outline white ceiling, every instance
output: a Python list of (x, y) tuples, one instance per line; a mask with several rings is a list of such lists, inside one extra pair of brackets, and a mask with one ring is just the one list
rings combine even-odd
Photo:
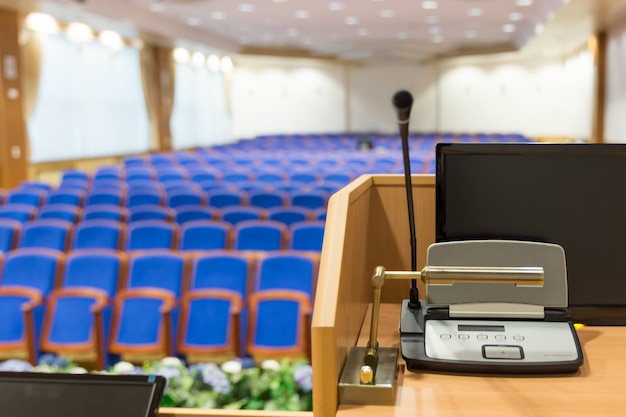
[[(0, 5), (25, 11), (36, 10), (48, 12), (63, 21), (79, 20), (92, 25), (96, 30), (111, 29), (118, 30), (125, 36), (137, 36), (139, 32), (192, 47), (206, 47), (233, 53), (256, 53), (295, 56), (315, 56), (345, 59), (374, 59), (416, 61), (471, 54), (521, 50), (536, 54), (560, 54), (584, 45), (589, 35), (626, 14), (626, 0), (440, 0), (433, 2), (417, 0), (99, 0), (0, 0)], [(424, 9), (425, 3), (436, 3), (436, 9)]]

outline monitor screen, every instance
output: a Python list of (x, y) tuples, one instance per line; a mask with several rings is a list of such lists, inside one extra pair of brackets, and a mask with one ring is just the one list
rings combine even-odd
[(442, 143), (437, 145), (436, 198), (436, 238), (437, 242), (474, 239), (518, 239), (559, 244), (565, 249), (568, 279), (568, 300), (573, 319), (590, 324), (626, 324), (626, 193), (626, 144), (550, 144), (536, 143), (480, 144)]
[(157, 416), (165, 381), (162, 376), (134, 376), (87, 374), (52, 374), (28, 372), (0, 372), (0, 407), (3, 415), (14, 417), (112, 417), (153, 417)]

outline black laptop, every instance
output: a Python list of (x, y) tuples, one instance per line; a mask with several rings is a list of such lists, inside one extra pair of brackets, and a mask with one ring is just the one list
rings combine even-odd
[(27, 372), (0, 372), (0, 414), (9, 417), (113, 417), (156, 417), (165, 387), (165, 378), (161, 376), (145, 375), (68, 374), (54, 374)]

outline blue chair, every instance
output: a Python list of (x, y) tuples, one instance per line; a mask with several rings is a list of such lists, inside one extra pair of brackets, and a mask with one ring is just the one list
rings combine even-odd
[(285, 225), (279, 222), (259, 220), (247, 220), (237, 224), (234, 229), (234, 234), (233, 249), (238, 250), (266, 251), (279, 250), (283, 249), (285, 244), (286, 230)]
[(156, 174), (155, 169), (150, 166), (145, 165), (143, 166), (134, 166), (126, 168), (126, 174), (125, 179), (127, 183), (136, 180), (156, 180)]
[(290, 290), (297, 291), (307, 294), (312, 303), (314, 296), (316, 279), (319, 261), (319, 255), (294, 251), (282, 251), (280, 252), (264, 254), (259, 258), (256, 269), (254, 284), (252, 291), (255, 292), (269, 290)]
[(307, 171), (296, 171), (288, 174), (288, 181), (304, 184), (313, 184), (319, 181), (319, 175), (317, 172)]
[(230, 244), (232, 232), (232, 227), (229, 223), (211, 220), (190, 220), (181, 225), (179, 250), (184, 251), (211, 250), (228, 248)]
[(229, 172), (223, 172), (222, 181), (224, 182), (233, 183), (248, 182), (254, 180), (253, 176), (250, 172), (236, 171)]
[(85, 249), (105, 249), (118, 250), (122, 248), (125, 241), (126, 224), (117, 221), (106, 219), (91, 219), (78, 223), (75, 228), (72, 245), (72, 250)]
[(122, 188), (106, 187), (101, 187), (97, 188), (94, 188), (89, 191), (86, 199), (85, 206), (98, 205), (114, 205), (121, 206), (125, 204), (125, 193)]
[(22, 231), (18, 247), (21, 248), (47, 248), (57, 250), (63, 252), (68, 249), (72, 238), (73, 224), (68, 221), (56, 219), (37, 219), (23, 224)]
[(311, 219), (311, 210), (304, 207), (292, 206), (287, 207), (280, 207), (270, 208), (267, 212), (267, 216), (268, 220), (277, 221), (289, 226), (294, 223), (309, 220)]
[(167, 199), (166, 204), (168, 207), (175, 208), (180, 206), (184, 206), (193, 205), (202, 206), (206, 205), (207, 201), (206, 195), (203, 191), (199, 190), (194, 190), (188, 189), (186, 190), (180, 189), (176, 190), (172, 190), (167, 193)]
[(327, 194), (322, 191), (293, 191), (290, 196), (290, 202), (292, 206), (297, 206), (304, 207), (310, 209), (316, 209), (321, 207), (325, 207), (327, 202)]
[(128, 210), (124, 207), (118, 205), (104, 204), (96, 204), (87, 206), (83, 210), (83, 220), (94, 220), (98, 219), (105, 220), (111, 220), (121, 222), (126, 222), (128, 217)]
[(8, 219), (0, 218), (0, 252), (5, 253), (16, 248), (19, 241), (21, 230), (22, 224), (18, 221), (12, 219)]
[(265, 209), (276, 207), (281, 207), (285, 206), (288, 199), (288, 194), (282, 191), (276, 190), (270, 191), (264, 190), (266, 191), (253, 191), (249, 192), (249, 206), (259, 207)]
[(222, 221), (235, 225), (243, 221), (250, 220), (261, 220), (264, 216), (264, 211), (260, 208), (256, 207), (240, 206), (229, 206), (221, 209), (220, 212), (220, 217)]
[(38, 218), (41, 219), (57, 219), (67, 221), (71, 223), (77, 223), (81, 218), (82, 214), (82, 210), (79, 206), (68, 204), (63, 204), (59, 203), (57, 204), (46, 204), (40, 208)]
[(117, 165), (112, 165), (108, 166), (102, 166), (97, 168), (93, 176), (94, 181), (103, 179), (107, 179), (121, 181), (124, 177), (124, 173), (122, 167)]
[(179, 192), (202, 193), (203, 191), (202, 189), (197, 183), (185, 180), (171, 180), (161, 183), (157, 184), (161, 184), (166, 196), (173, 192)]
[(325, 181), (329, 181), (339, 183), (345, 185), (351, 182), (353, 178), (353, 175), (349, 173), (335, 172), (331, 172), (333, 173), (328, 173), (322, 176), (322, 180)]
[(186, 285), (187, 271), (187, 257), (183, 254), (175, 251), (165, 250), (152, 250), (148, 251), (139, 251), (133, 254), (129, 258), (127, 275), (125, 281), (125, 288), (157, 288), (171, 292), (177, 300), (181, 298), (184, 289)]
[(256, 181), (270, 184), (274, 184), (283, 182), (286, 178), (284, 173), (280, 171), (261, 171), (256, 176)]
[(47, 193), (45, 190), (38, 188), (31, 187), (29, 188), (21, 188), (9, 190), (6, 197), (6, 204), (11, 204), (16, 203), (28, 205), (38, 208), (44, 203)]
[(246, 205), (247, 202), (245, 192), (241, 191), (214, 190), (209, 192), (207, 203), (209, 207), (222, 208), (229, 206), (239, 206)]
[(86, 171), (78, 169), (66, 169), (61, 172), (61, 183), (68, 180), (75, 180), (80, 181), (84, 183), (89, 182), (90, 178), (89, 173)]
[(140, 362), (144, 360), (175, 355), (174, 344), (176, 331), (175, 322), (175, 314), (176, 299), (171, 292), (155, 288), (133, 288), (120, 291), (115, 299), (109, 344), (108, 343), (109, 352), (118, 355), (123, 359)]
[(128, 193), (126, 206), (129, 208), (141, 205), (158, 205), (163, 206), (165, 202), (165, 196), (163, 192), (159, 190), (154, 189), (145, 187), (139, 188), (129, 188)]
[(190, 168), (188, 170), (190, 176), (190, 180), (195, 183), (199, 184), (205, 181), (212, 181), (221, 180), (221, 175), (218, 170), (212, 169), (208, 167), (196, 167)]
[(136, 167), (144, 167), (150, 164), (149, 163), (145, 157), (141, 156), (128, 156), (123, 159), (122, 163), (123, 165), (126, 169)]
[(24, 359), (36, 366), (39, 353), (38, 344), (43, 316), (43, 296), (38, 290), (22, 287), (13, 287), (11, 288), (0, 288), (0, 325), (0, 351), (3, 355), (18, 359)]
[(61, 204), (72, 205), (80, 207), (84, 205), (86, 198), (86, 192), (82, 189), (75, 188), (71, 187), (61, 187), (56, 190), (49, 193), (47, 199), (46, 204)]
[(179, 353), (185, 355), (187, 362), (214, 362), (235, 357), (242, 357), (240, 336), (241, 332), (241, 316), (243, 304), (239, 294), (227, 290), (207, 289), (202, 289), (185, 294), (181, 306), (177, 349)]
[(44, 297), (48, 295), (53, 288), (58, 284), (64, 257), (63, 253), (55, 250), (42, 248), (24, 248), (22, 249), (17, 249), (5, 254), (4, 262), (0, 284), (1, 288), (14, 287), (26, 287), (37, 291)]
[(80, 357), (82, 361), (93, 361), (99, 371), (106, 369), (107, 361), (105, 352), (108, 335), (107, 329), (110, 315), (109, 300), (106, 293), (92, 288), (63, 288), (52, 291), (47, 301), (41, 338), (41, 349), (46, 352), (68, 357)]
[(157, 205), (145, 204), (147, 205), (139, 205), (128, 208), (128, 223), (144, 220), (160, 220), (169, 222), (173, 221), (175, 214), (174, 210), (170, 208)]
[(170, 166), (157, 167), (157, 180), (163, 183), (174, 180), (182, 180), (187, 181), (189, 178), (189, 174), (186, 168), (180, 166), (170, 165)]
[(23, 223), (34, 220), (38, 212), (37, 208), (31, 205), (19, 203), (8, 203), (0, 207), (0, 218), (5, 219), (11, 219)]
[(176, 248), (178, 236), (178, 225), (160, 220), (141, 220), (128, 224), (125, 249), (129, 250), (146, 249), (171, 249)]
[(292, 224), (289, 229), (290, 231), (290, 239), (287, 248), (293, 250), (297, 250), (321, 252), (324, 234), (325, 222), (323, 221), (305, 221), (303, 222), (297, 222)]
[(127, 258), (125, 254), (118, 251), (103, 249), (85, 249), (72, 251), (67, 255), (60, 283), (60, 288), (86, 288), (95, 289), (105, 293), (110, 300), (116, 295), (118, 288), (121, 284), (123, 276), (126, 270)]
[(261, 291), (251, 294), (249, 304), (249, 329), (247, 351), (257, 361), (268, 358), (281, 359), (288, 357), (295, 358), (310, 358), (310, 316), (311, 308), (309, 299), (305, 294), (295, 291), (283, 290)]
[(226, 251), (212, 251), (199, 254), (191, 259), (190, 276), (188, 291), (194, 291), (200, 289), (220, 289), (232, 291), (238, 294), (242, 300), (246, 301), (249, 291), (249, 285), (252, 278), (253, 262), (251, 257), (240, 252)]
[(198, 220), (214, 220), (218, 219), (218, 209), (205, 206), (193, 205), (186, 205), (184, 206), (180, 206), (175, 208), (175, 212), (176, 212), (174, 220), (176, 223), (180, 225), (189, 221)]

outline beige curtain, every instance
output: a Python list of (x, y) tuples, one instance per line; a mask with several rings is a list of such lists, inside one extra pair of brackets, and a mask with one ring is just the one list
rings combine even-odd
[(161, 118), (162, 146), (168, 150), (172, 150), (172, 137), (170, 125), (170, 121), (172, 116), (174, 105), (175, 83), (176, 69), (171, 48), (159, 48), (160, 73), (161, 99)]
[(157, 58), (157, 47), (150, 45), (144, 45), (140, 52), (140, 66), (141, 78), (145, 102), (146, 109), (149, 121), (150, 143), (149, 148), (152, 150), (159, 149), (159, 119), (158, 115), (159, 89), (159, 74)]
[[(21, 32), (20, 39), (20, 50), (22, 65), (22, 93), (23, 115), (26, 125), (36, 110), (39, 89), (43, 57), (43, 51), (48, 34), (33, 31), (24, 28)], [(28, 128), (25, 132), (26, 139), (24, 144), (27, 160), (30, 160), (30, 144), (28, 138)]]

